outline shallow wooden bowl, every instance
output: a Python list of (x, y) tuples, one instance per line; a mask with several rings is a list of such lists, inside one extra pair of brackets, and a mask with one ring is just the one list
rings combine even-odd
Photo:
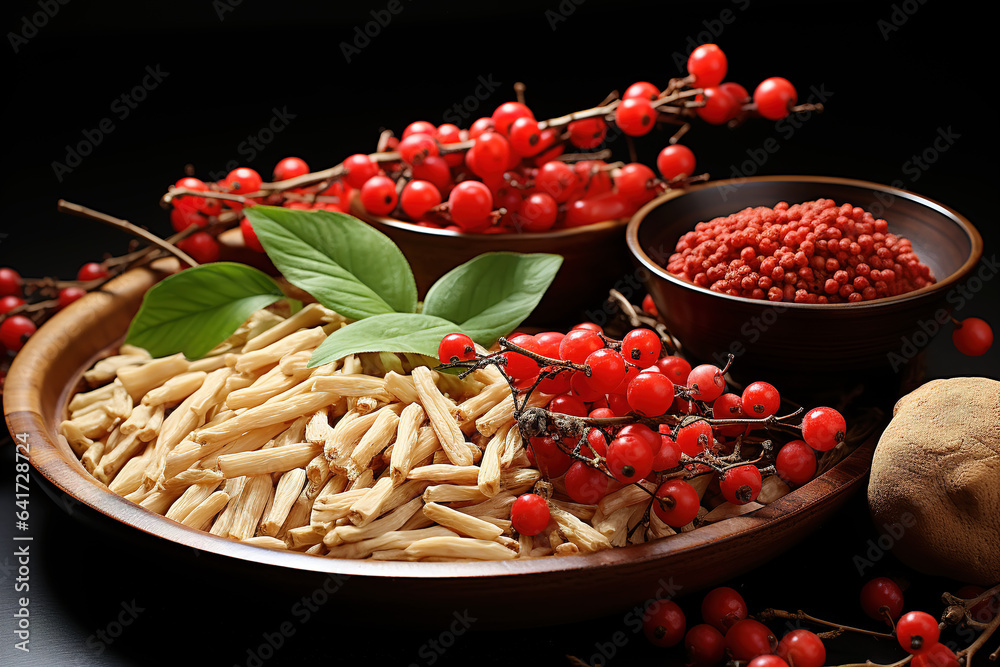
[(501, 251), (524, 253), (549, 253), (561, 255), (564, 261), (552, 284), (528, 320), (532, 325), (543, 326), (584, 318), (588, 309), (600, 309), (610, 289), (632, 274), (624, 233), (628, 220), (611, 221), (573, 228), (534, 233), (469, 234), (440, 229), (425, 228), (399, 219), (371, 215), (355, 200), (352, 205), (352, 214), (367, 221), (394, 241), (411, 264), (421, 299), (435, 281), (451, 269), (483, 253)]
[[(625, 234), (635, 264), (668, 328), (681, 340), (688, 354), (707, 363), (724, 363), (728, 352), (735, 355), (734, 375), (759, 379), (784, 379), (789, 373), (812, 382), (874, 373), (900, 372), (929, 341), (928, 331), (948, 330), (949, 291), (977, 265), (983, 250), (982, 238), (972, 224), (956, 211), (920, 195), (879, 184), (839, 178), (808, 176), (773, 176), (714, 182), (658, 198), (641, 209), (631, 220)], [(890, 232), (909, 239), (918, 258), (930, 267), (938, 282), (911, 293), (864, 302), (822, 305), (761, 301), (713, 292), (674, 275), (663, 268), (681, 236), (699, 223), (755, 206), (773, 206), (779, 202), (798, 203), (821, 198), (861, 207), (888, 221)]]
[(191, 567), (204, 568), (206, 577), (246, 577), (248, 586), (273, 586), (283, 590), (325, 595), (336, 590), (336, 600), (361, 618), (378, 618), (378, 622), (436, 623), (466, 610), (479, 620), (477, 627), (520, 626), (563, 623), (626, 610), (656, 594), (694, 592), (752, 569), (792, 546), (831, 515), (866, 478), (877, 433), (824, 475), (760, 510), (658, 541), (589, 555), (517, 561), (452, 563), (420, 563), (333, 559), (247, 546), (191, 529), (116, 496), (87, 473), (58, 432), (68, 398), (92, 363), (115, 350), (145, 291), (165, 274), (140, 268), (118, 278), (57, 314), (30, 339), (13, 362), (4, 388), (4, 408), (9, 430), (28, 444), (32, 466), (50, 483), (53, 492), (72, 499), (60, 504), (99, 529), (112, 529), (129, 547), (129, 554), (105, 554), (111, 558), (143, 559), (143, 549), (189, 561)]

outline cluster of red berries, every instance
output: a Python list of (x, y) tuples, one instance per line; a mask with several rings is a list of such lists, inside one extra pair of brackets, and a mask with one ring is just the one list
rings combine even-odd
[(695, 667), (712, 667), (729, 660), (747, 663), (751, 667), (822, 667), (826, 658), (826, 650), (821, 638), (809, 630), (797, 629), (789, 631), (779, 641), (771, 629), (759, 621), (748, 617), (747, 606), (739, 592), (729, 587), (719, 587), (707, 592), (701, 603), (701, 623), (689, 627), (683, 609), (671, 600), (655, 600), (647, 605), (643, 618), (645, 636), (654, 645), (664, 647), (683, 646), (686, 658), (685, 664)]
[[(523, 102), (506, 102), (465, 129), (450, 123), (438, 125), (421, 120), (409, 124), (398, 138), (390, 136), (383, 146), (390, 152), (351, 155), (342, 162), (336, 178), (319, 178), (303, 187), (283, 188), (282, 181), (310, 174), (308, 165), (297, 157), (285, 158), (274, 170), (275, 183), (264, 184), (258, 172), (243, 166), (212, 185), (188, 176), (174, 185), (189, 192), (221, 192), (242, 197), (229, 199), (185, 194), (172, 199), (171, 220), (177, 232), (193, 224), (203, 225), (227, 210), (238, 213), (242, 206), (259, 202), (296, 208), (346, 211), (353, 196), (369, 214), (393, 216), (422, 226), (477, 233), (536, 232), (626, 218), (657, 193), (694, 175), (695, 157), (687, 147), (671, 142), (656, 159), (659, 176), (644, 163), (611, 164), (599, 159), (565, 155), (568, 146), (581, 151), (593, 150), (620, 133), (634, 138), (650, 133), (660, 119), (682, 122), (695, 118), (715, 125), (738, 121), (751, 114), (775, 121), (788, 115), (798, 99), (795, 89), (787, 80), (776, 76), (761, 83), (751, 96), (740, 84), (723, 81), (728, 69), (727, 57), (716, 44), (704, 44), (693, 51), (687, 63), (687, 77), (673, 80), (663, 91), (650, 82), (635, 82), (619, 98), (600, 107), (541, 122)], [(218, 253), (210, 233), (199, 231), (180, 243), (197, 260)], [(249, 222), (241, 225), (248, 246), (259, 248)]]
[[(753, 382), (739, 394), (727, 393), (723, 370), (708, 363), (693, 368), (683, 357), (663, 354), (661, 339), (653, 330), (642, 328), (630, 330), (620, 342), (607, 338), (597, 324), (583, 323), (565, 334), (554, 331), (512, 335), (507, 341), (513, 348), (499, 354), (501, 366), (516, 388), (551, 394), (548, 412), (598, 421), (631, 415), (637, 420), (627, 425), (589, 428), (582, 444), (580, 436), (552, 433), (531, 437), (527, 451), (530, 460), (549, 480), (560, 478), (567, 497), (578, 503), (595, 504), (616, 487), (646, 480), (658, 484), (652, 509), (665, 524), (679, 529), (696, 519), (703, 497), (689, 481), (675, 477), (660, 481), (657, 474), (680, 469), (685, 458), (708, 452), (720, 456), (731, 453), (736, 441), (754, 428), (754, 422), (714, 423), (708, 420), (762, 420), (776, 414), (782, 401), (776, 388), (766, 382)], [(833, 408), (820, 407), (807, 412), (802, 422), (802, 438), (782, 445), (774, 463), (776, 473), (792, 485), (801, 485), (812, 479), (817, 469), (816, 452), (830, 450), (845, 438), (846, 420)], [(762, 488), (763, 474), (755, 463), (745, 462), (722, 469), (715, 491), (732, 504), (745, 504), (756, 499)], [(525, 494), (512, 507), (512, 521), (520, 533), (532, 536), (543, 530), (549, 519), (546, 503), (534, 494)], [(438, 355), (445, 364), (472, 361), (478, 358), (471, 338), (458, 332), (442, 338)], [(705, 416), (671, 425), (656, 420), (668, 414)]]
[[(16, 353), (37, 329), (37, 318), (46, 315), (46, 311), (38, 311), (35, 319), (24, 314), (31, 298), (33, 303), (45, 299), (44, 295), (37, 291), (29, 296), (25, 291), (25, 282), (19, 274), (11, 268), (3, 267), (0, 271), (0, 357), (4, 357), (4, 350)], [(70, 285), (60, 289), (49, 312), (63, 308), (82, 297), (86, 292), (82, 287)], [(81, 266), (76, 279), (83, 284), (108, 277), (108, 271), (102, 264), (91, 262)]]
[(849, 204), (838, 205), (828, 198), (789, 206), (785, 201), (772, 208), (755, 207), (699, 224), (679, 239), (674, 253), (667, 262), (668, 271), (685, 277), (696, 285), (734, 296), (801, 303), (829, 303), (856, 302), (898, 295), (921, 288), (936, 281), (929, 267), (919, 260), (908, 240), (888, 232), (888, 222)]

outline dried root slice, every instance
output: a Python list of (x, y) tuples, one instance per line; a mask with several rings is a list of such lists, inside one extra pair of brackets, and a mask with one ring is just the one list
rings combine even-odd
[(242, 540), (243, 544), (271, 549), (282, 550), (288, 550), (288, 545), (283, 541), (271, 536), (258, 536)]
[(468, 502), (479, 503), (488, 499), (488, 497), (481, 493), (478, 486), (469, 485), (467, 486), (447, 484), (437, 484), (439, 485), (429, 486), (424, 492), (423, 497), (425, 502)]
[(285, 399), (271, 401), (246, 411), (213, 427), (202, 429), (196, 434), (196, 439), (205, 444), (224, 442), (253, 429), (293, 420), (306, 413), (312, 413), (335, 402), (339, 397), (335, 394), (324, 392), (303, 392)]
[(194, 529), (202, 530), (206, 529), (213, 517), (221, 511), (226, 506), (231, 497), (224, 491), (216, 491), (210, 495), (188, 513), (180, 522)]
[(384, 516), (362, 527), (352, 526), (338, 526), (326, 534), (323, 539), (323, 543), (329, 548), (343, 543), (360, 541), (371, 538), (383, 533), (400, 529), (415, 514), (419, 511), (423, 503), (421, 499), (417, 497), (398, 507)]
[(648, 492), (634, 485), (627, 485), (618, 490), (608, 494), (598, 503), (598, 507), (605, 517), (622, 508), (646, 501), (647, 502), (651, 497), (650, 493), (655, 491), (655, 486), (648, 482), (641, 482), (642, 486), (650, 491)]
[(222, 455), (218, 457), (218, 467), (226, 478), (245, 476), (254, 476), (287, 471), (297, 468), (302, 468), (321, 452), (321, 445), (306, 442), (245, 452)]
[(234, 513), (233, 522), (229, 530), (229, 537), (238, 540), (244, 540), (252, 537), (273, 491), (272, 481), (269, 475), (262, 474), (253, 477), (249, 477), (239, 497)]
[(409, 472), (408, 479), (423, 480), (436, 483), (459, 485), (471, 485), (477, 482), (481, 469), (477, 466), (458, 466), (450, 464), (432, 464), (414, 468)]
[(235, 370), (240, 373), (248, 373), (279, 362), (283, 356), (304, 350), (309, 350), (317, 347), (326, 339), (326, 333), (322, 327), (317, 326), (312, 328), (301, 330), (283, 337), (268, 345), (251, 351), (244, 350), (235, 364)]
[(592, 552), (611, 548), (611, 544), (607, 537), (591, 526), (569, 513), (555, 507), (550, 507), (552, 518), (558, 526), (561, 533), (568, 541), (574, 543), (582, 552)]
[(244, 354), (262, 349), (299, 330), (314, 327), (341, 319), (337, 314), (317, 303), (309, 303), (298, 312), (286, 319), (268, 328), (257, 335), (249, 338), (248, 342), (241, 348)]
[(84, 379), (90, 386), (95, 387), (112, 382), (120, 369), (132, 366), (138, 366), (150, 360), (150, 355), (144, 350), (136, 348), (137, 354), (118, 354), (100, 360), (90, 369), (83, 374)]
[[(150, 391), (160, 386), (173, 377), (188, 371), (190, 364), (181, 353), (153, 360), (138, 366), (128, 366), (118, 369), (117, 379), (129, 393), (134, 402), (138, 402)], [(73, 409), (72, 402), (69, 408)]]
[(306, 481), (306, 471), (300, 467), (285, 472), (278, 481), (271, 506), (264, 515), (261, 524), (261, 532), (268, 536), (276, 536), (279, 532), (296, 500), (301, 492)]
[(502, 450), (506, 445), (507, 435), (513, 424), (504, 426), (497, 430), (489, 440), (484, 450), (480, 463), (477, 484), (483, 495), (489, 497), (495, 496), (501, 489), (501, 462)]
[(398, 484), (407, 478), (414, 464), (413, 456), (420, 434), (420, 427), (426, 418), (426, 414), (420, 403), (410, 403), (400, 412), (395, 439), (389, 462), (390, 468), (390, 476), (394, 483)]
[(425, 367), (420, 366), (413, 369), (412, 376), (420, 401), (439, 440), (441, 447), (446, 453), (450, 461), (456, 465), (471, 465), (475, 459), (466, 444), (465, 436), (458, 424), (452, 417), (450, 413), (450, 404), (434, 383), (433, 378), (433, 372)]
[(502, 529), (488, 522), (460, 512), (449, 507), (432, 502), (424, 505), (423, 512), (429, 519), (458, 533), (471, 537), (484, 540), (494, 540), (504, 533)]
[(401, 551), (415, 542), (429, 537), (458, 536), (455, 532), (442, 526), (433, 526), (427, 528), (408, 530), (391, 531), (370, 539), (334, 546), (329, 549), (328, 555), (332, 557), (345, 558), (365, 558), (373, 555), (377, 552), (396, 551)]
[(202, 371), (187, 372), (173, 377), (164, 382), (161, 386), (151, 390), (141, 398), (141, 404), (152, 407), (160, 405), (171, 405), (182, 401), (201, 387), (208, 374)]
[(416, 390), (412, 377), (401, 375), (393, 371), (389, 371), (385, 376), (385, 389), (399, 401), (406, 404), (415, 403), (419, 401), (419, 396)]
[(700, 521), (704, 523), (708, 523), (720, 521), (752, 512), (765, 506), (758, 502), (752, 502), (740, 505), (725, 502), (701, 517)]
[(446, 537), (430, 537), (414, 542), (403, 550), (408, 559), (421, 559), (435, 557), (454, 559), (485, 560), (504, 560), (513, 559), (519, 556), (517, 552), (497, 542), (477, 539), (445, 536)]

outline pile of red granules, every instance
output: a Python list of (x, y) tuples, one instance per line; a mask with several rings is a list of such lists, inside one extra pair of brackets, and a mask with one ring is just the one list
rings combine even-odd
[(730, 295), (763, 300), (821, 304), (863, 301), (899, 295), (936, 282), (931, 270), (914, 254), (910, 241), (888, 232), (888, 223), (851, 204), (838, 205), (829, 198), (798, 204), (778, 203), (774, 208), (756, 207), (701, 223), (680, 238), (666, 266), (667, 270), (702, 287)]

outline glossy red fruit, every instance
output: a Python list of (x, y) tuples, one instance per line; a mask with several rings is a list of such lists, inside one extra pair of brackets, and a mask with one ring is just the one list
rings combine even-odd
[(891, 626), (893, 621), (899, 618), (902, 612), (904, 604), (903, 591), (896, 582), (887, 577), (877, 577), (867, 582), (862, 588), (860, 595), (860, 601), (863, 611), (872, 619), (881, 621)]
[(799, 486), (808, 482), (814, 477), (817, 469), (817, 463), (815, 451), (802, 440), (794, 440), (784, 444), (777, 454), (775, 464), (776, 472), (783, 481), (794, 486)]
[(796, 667), (822, 667), (826, 659), (825, 647), (821, 639), (813, 632), (803, 629), (796, 629), (786, 634), (779, 643), (776, 651), (778, 656)]
[(641, 136), (650, 132), (656, 123), (657, 112), (652, 106), (649, 100), (640, 98), (631, 98), (622, 100), (615, 110), (615, 122), (624, 133), (630, 136)]
[(432, 134), (418, 133), (414, 133), (402, 139), (397, 148), (403, 161), (408, 165), (412, 166), (421, 164), (427, 157), (436, 157), (440, 151), (437, 142)]
[(720, 489), (725, 499), (732, 504), (740, 505), (755, 501), (760, 492), (762, 485), (762, 476), (759, 469), (754, 464), (745, 464), (725, 470), (720, 479)]
[(560, 477), (567, 472), (573, 461), (571, 457), (559, 447), (558, 443), (552, 437), (535, 437), (530, 439), (530, 446), (527, 451), (529, 459), (543, 474), (550, 478)]
[(778, 641), (774, 634), (768, 627), (756, 620), (745, 618), (734, 623), (728, 630), (725, 636), (727, 648), (734, 659), (746, 661), (752, 660), (758, 656), (773, 653), (777, 647)]
[(667, 435), (660, 434), (661, 443), (659, 448), (654, 456), (653, 465), (653, 470), (658, 472), (677, 468), (680, 462), (681, 451), (674, 441)]
[(596, 504), (607, 494), (609, 483), (608, 477), (601, 471), (581, 461), (574, 461), (564, 476), (564, 481), (566, 492), (573, 501), (584, 504)]
[(694, 626), (688, 630), (684, 640), (685, 654), (688, 664), (694, 667), (712, 667), (722, 662), (725, 656), (725, 640), (723, 634), (717, 629), (711, 625), (702, 623)]
[(940, 633), (937, 620), (928, 613), (920, 611), (912, 611), (903, 615), (896, 624), (896, 636), (901, 648), (912, 654), (921, 654), (939, 641)]
[(790, 667), (787, 662), (777, 655), (771, 654), (764, 654), (756, 657), (747, 664), (747, 667)]
[(622, 340), (621, 353), (623, 357), (631, 363), (641, 368), (645, 368), (655, 363), (659, 358), (662, 347), (662, 343), (658, 335), (652, 329), (638, 328), (628, 332)]
[(746, 603), (738, 591), (730, 587), (717, 587), (709, 592), (703, 599), (701, 607), (702, 617), (705, 622), (725, 634), (731, 626), (737, 622), (746, 618), (748, 612)]
[(583, 119), (570, 122), (567, 128), (570, 135), (569, 141), (578, 148), (587, 149), (592, 149), (598, 147), (606, 138), (608, 127), (603, 118), (595, 117), (596, 118)]
[(648, 445), (655, 455), (659, 450), (662, 444), (661, 435), (644, 424), (634, 423), (623, 427), (617, 432), (617, 437), (636, 437), (642, 440)]
[(676, 440), (678, 446), (681, 451), (689, 456), (695, 456), (712, 446), (714, 442), (712, 426), (707, 422), (703, 420), (698, 420), (684, 426), (677, 431)]
[(691, 364), (681, 357), (668, 355), (663, 357), (656, 362), (657, 366), (663, 374), (667, 376), (674, 384), (684, 385), (691, 370)]
[(460, 361), (468, 361), (476, 358), (476, 353), (474, 341), (468, 335), (461, 333), (452, 333), (443, 337), (439, 345), (438, 352), (438, 358), (443, 363), (454, 363)]
[(345, 172), (344, 179), (352, 188), (360, 189), (369, 179), (377, 175), (379, 170), (378, 166), (371, 158), (364, 154), (353, 154), (345, 159), (342, 164)]
[(109, 274), (106, 268), (100, 264), (95, 262), (91, 262), (83, 265), (79, 270), (77, 276), (77, 280), (82, 281), (88, 281), (106, 278)]
[(361, 187), (359, 196), (362, 206), (371, 214), (385, 216), (391, 214), (397, 206), (398, 198), (394, 181), (385, 175), (377, 175), (368, 179)]
[(0, 297), (0, 314), (4, 314), (8, 313), (14, 309), (25, 304), (25, 301), (19, 297), (11, 295)]
[(578, 364), (584, 364), (588, 356), (595, 351), (604, 347), (604, 342), (598, 333), (589, 329), (573, 329), (564, 336), (559, 345), (559, 358), (568, 361)]
[(432, 136), (436, 135), (438, 128), (431, 122), (423, 120), (418, 120), (412, 122), (405, 127), (401, 135), (401, 140), (406, 138), (414, 134), (424, 134)]
[(518, 118), (525, 117), (534, 118), (533, 113), (525, 104), (518, 102), (507, 102), (500, 105), (493, 113), (491, 117), (493, 124), (501, 134), (508, 135), (512, 125)]
[(249, 219), (243, 218), (240, 222), (240, 228), (245, 246), (257, 252), (264, 252), (264, 249), (255, 232)]
[(959, 667), (960, 664), (955, 653), (948, 647), (940, 643), (935, 643), (925, 651), (915, 656), (912, 661), (913, 667)]
[(740, 108), (739, 104), (726, 90), (719, 86), (705, 88), (703, 94), (696, 96), (696, 101), (704, 102), (705, 106), (696, 108), (696, 115), (709, 124), (718, 125), (724, 124), (733, 119), (738, 115)]
[(244, 195), (258, 192), (263, 182), (257, 171), (247, 167), (240, 167), (229, 172), (223, 182), (224, 187), (231, 192)]
[[(728, 393), (724, 393), (716, 399), (712, 404), (712, 415), (714, 419), (741, 419), (746, 418), (742, 406), (742, 398), (736, 394)], [(730, 425), (718, 425), (713, 428), (719, 435), (727, 437), (735, 437), (743, 433), (747, 430), (747, 426), (740, 424), (734, 424)]]
[(309, 173), (309, 166), (305, 161), (297, 157), (287, 157), (278, 162), (273, 171), (273, 177), (275, 181), (281, 181), (304, 175)]
[(645, 636), (653, 645), (661, 647), (670, 647), (678, 644), (685, 638), (686, 622), (685, 616), (679, 605), (669, 600), (655, 600), (647, 606), (643, 618), (643, 627)]
[(177, 247), (185, 252), (200, 264), (208, 263), (218, 261), (220, 254), (220, 246), (216, 238), (207, 232), (199, 231), (177, 242)]
[(626, 372), (625, 362), (619, 352), (610, 348), (600, 348), (587, 356), (585, 363), (591, 370), (590, 376), (580, 373), (581, 381), (585, 384), (596, 394), (602, 395), (614, 391), (625, 376)]
[(32, 320), (22, 315), (13, 315), (4, 318), (0, 324), (0, 344), (8, 350), (14, 352), (19, 351), (30, 336), (35, 333), (36, 327)]
[(702, 88), (719, 85), (725, 77), (728, 67), (727, 59), (723, 51), (715, 44), (703, 44), (692, 51), (687, 62), (687, 69), (689, 74), (694, 77), (693, 86)]
[(60, 290), (58, 298), (59, 306), (60, 308), (64, 308), (70, 304), (86, 295), (86, 290), (74, 286), (70, 286)]
[(687, 147), (681, 144), (671, 144), (662, 149), (657, 158), (657, 168), (664, 180), (669, 182), (680, 178), (693, 176), (696, 162), (693, 152)]
[(960, 322), (952, 332), (952, 338), (954, 346), (963, 354), (969, 356), (980, 356), (986, 353), (991, 348), (993, 341), (993, 332), (988, 323), (979, 318), (967, 318)]
[(448, 200), (450, 214), (454, 222), (464, 230), (472, 230), (484, 227), (489, 225), (490, 215), (493, 209), (493, 197), (489, 187), (480, 181), (466, 180), (459, 183), (451, 190)]
[(819, 407), (809, 410), (803, 418), (801, 426), (804, 441), (810, 446), (818, 451), (828, 451), (844, 440), (846, 432), (846, 421), (838, 411), (828, 407)]
[(771, 77), (763, 81), (758, 85), (753, 94), (753, 100), (760, 115), (770, 120), (779, 120), (788, 116), (792, 107), (797, 103), (797, 93), (793, 85), (787, 79), (780, 77)]
[(696, 518), (700, 505), (700, 498), (696, 489), (686, 481), (678, 479), (671, 479), (662, 483), (655, 493), (657, 501), (653, 503), (653, 511), (661, 521), (674, 528), (680, 528), (690, 523)]
[(0, 269), (0, 296), (22, 296), (22, 278), (17, 272), (10, 268), (4, 267)]
[(439, 190), (432, 182), (416, 179), (408, 182), (400, 195), (400, 205), (404, 213), (412, 219), (419, 220), (425, 216), (430, 209), (440, 204), (443, 199)]
[(652, 417), (664, 414), (673, 403), (675, 392), (673, 383), (661, 373), (641, 372), (629, 383), (626, 396), (629, 404), (633, 411), (643, 416)]
[(752, 418), (764, 418), (776, 414), (780, 406), (780, 394), (774, 386), (765, 382), (758, 381), (752, 383), (745, 388), (741, 397), (741, 404), (744, 414)]
[(688, 376), (687, 385), (691, 390), (691, 398), (708, 402), (713, 401), (725, 391), (725, 381), (724, 376), (718, 367), (710, 364), (703, 364), (694, 368)]
[(606, 461), (609, 472), (620, 482), (625, 484), (640, 481), (650, 474), (652, 470), (653, 452), (646, 442), (636, 437), (617, 437), (608, 445)]
[(511, 518), (512, 526), (518, 533), (529, 536), (533, 536), (542, 532), (548, 524), (550, 519), (550, 512), (546, 500), (537, 494), (527, 493), (518, 497), (511, 506)]

